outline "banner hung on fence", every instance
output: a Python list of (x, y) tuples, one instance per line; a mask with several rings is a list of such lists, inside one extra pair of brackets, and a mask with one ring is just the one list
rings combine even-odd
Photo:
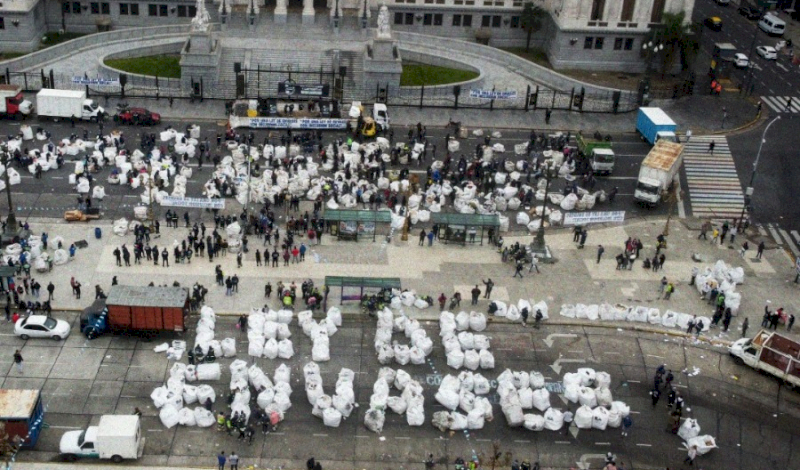
[(90, 78), (78, 76), (74, 76), (72, 79), (73, 84), (87, 85), (104, 86), (110, 86), (119, 85), (119, 79), (94, 78)]
[(566, 225), (584, 225), (594, 223), (620, 223), (625, 221), (625, 211), (605, 211), (603, 212), (581, 212), (565, 213), (563, 224)]
[(477, 98), (499, 100), (508, 100), (517, 98), (517, 92), (514, 90), (504, 91), (488, 90), (474, 89), (470, 89), (470, 97)]
[(232, 116), (230, 122), (232, 128), (242, 127), (259, 128), (298, 129), (345, 129), (347, 126), (347, 120), (343, 119), (329, 119), (295, 118), (262, 117), (252, 118), (243, 118)]
[(225, 208), (225, 203), (224, 199), (220, 198), (211, 199), (207, 198), (183, 198), (171, 196), (166, 196), (161, 199), (161, 205), (167, 207), (199, 208), (217, 209), (221, 210)]

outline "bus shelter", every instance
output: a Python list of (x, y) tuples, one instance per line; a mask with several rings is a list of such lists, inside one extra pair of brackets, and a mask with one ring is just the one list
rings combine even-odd
[(331, 288), (340, 287), (340, 305), (347, 301), (360, 301), (364, 294), (372, 292), (376, 293), (384, 289), (401, 289), (401, 278), (356, 277), (326, 276), (325, 279), (326, 292), (322, 309), (327, 310), (328, 293)]
[[(445, 213), (431, 213), (431, 221), (439, 226), (439, 238), (444, 244), (453, 243), (464, 245), (468, 243), (473, 244), (477, 243), (483, 245), (485, 231), (493, 228), (495, 236), (499, 231), (500, 222), (498, 213), (489, 215), (477, 214)], [(480, 238), (478, 238), (478, 232), (480, 232)]]
[(359, 237), (366, 236), (371, 236), (374, 242), (376, 239), (377, 225), (380, 223), (385, 224), (391, 224), (391, 212), (387, 210), (378, 211), (364, 210), (336, 209), (326, 209), (324, 215), (325, 220), (328, 222), (328, 228), (330, 236), (335, 236), (340, 240), (351, 240), (358, 241)]

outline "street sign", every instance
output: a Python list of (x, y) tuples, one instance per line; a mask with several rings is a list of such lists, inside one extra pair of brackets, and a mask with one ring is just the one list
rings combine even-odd
[(602, 212), (579, 212), (565, 213), (563, 225), (583, 225), (593, 223), (624, 222), (625, 218), (625, 211), (606, 211)]

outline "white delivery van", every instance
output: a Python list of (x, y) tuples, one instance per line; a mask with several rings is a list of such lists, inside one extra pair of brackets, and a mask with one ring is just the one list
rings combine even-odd
[(782, 36), (785, 30), (786, 24), (784, 21), (770, 13), (768, 13), (759, 20), (758, 24), (759, 28), (770, 35)]
[(135, 415), (103, 415), (98, 426), (90, 426), (86, 430), (68, 431), (62, 436), (59, 447), (60, 454), (65, 458), (74, 459), (82, 457), (110, 459), (117, 464), (124, 459), (136, 459), (142, 456), (145, 440), (141, 434), (140, 417)]

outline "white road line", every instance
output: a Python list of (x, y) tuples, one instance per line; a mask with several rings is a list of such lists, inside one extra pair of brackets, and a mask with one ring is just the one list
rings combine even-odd
[(784, 243), (778, 233), (772, 225), (773, 224), (768, 224), (768, 229), (772, 237), (776, 242), (778, 245), (782, 246)]
[(765, 230), (761, 224), (758, 224), (757, 227), (758, 231), (761, 236), (766, 236), (768, 235), (766, 230)]
[(529, 443), (532, 441), (528, 440), (516, 440), (513, 442), (522, 443)]
[(408, 440), (411, 438), (409, 437), (395, 437), (395, 439), (402, 440)]
[(568, 441), (555, 441), (555, 444), (564, 444), (568, 445), (572, 443)]
[(477, 442), (489, 442), (492, 440), (488, 439), (476, 439)]
[(595, 442), (595, 445), (611, 445), (611, 443), (609, 442)]
[(642, 447), (652, 447), (652, 445), (650, 444), (642, 443), (638, 443), (635, 445)]
[(49, 425), (48, 427), (52, 429), (82, 429), (79, 427), (69, 426), (65, 426)]
[(631, 410), (630, 413), (635, 414), (640, 414), (640, 412), (639, 411), (635, 411)]
[(161, 432), (164, 430), (160, 429), (147, 429), (148, 432)]
[(782, 229), (777, 229), (780, 233), (788, 242), (787, 244), (789, 248), (795, 257), (796, 257), (800, 256), (800, 252), (793, 242), (791, 237), (789, 235), (786, 230)]
[(121, 395), (120, 398), (140, 398), (136, 396), (125, 395)]
[(627, 380), (628, 383), (641, 383), (640, 381), (636, 380)]
[(800, 233), (797, 232), (799, 231), (793, 230), (790, 232), (792, 236), (797, 243), (800, 243)]
[(318, 437), (326, 437), (329, 435), (325, 434), (313, 434), (313, 436)]
[(656, 355), (648, 354), (646, 355), (649, 357), (651, 357), (663, 359), (665, 357)]
[(775, 64), (776, 66), (780, 68), (786, 72), (788, 72), (788, 69), (784, 66), (776, 61)]

